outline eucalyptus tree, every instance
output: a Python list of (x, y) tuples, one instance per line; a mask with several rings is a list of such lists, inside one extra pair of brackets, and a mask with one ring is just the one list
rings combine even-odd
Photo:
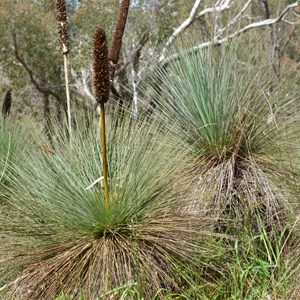
[[(3, 43), (3, 47), (1, 53), (1, 58), (5, 63), (2, 71), (9, 77), (17, 98), (17, 103), (25, 102), (30, 107), (40, 106), (43, 101), (45, 115), (49, 113), (50, 99), (54, 99), (59, 111), (65, 106), (65, 100), (62, 91), (62, 64), (61, 59), (57, 50), (58, 46), (58, 40), (56, 36), (56, 28), (55, 17), (51, 1), (24, 1), (16, 3), (16, 1), (6, 0), (3, 6), (2, 14), (0, 24), (1, 27), (0, 32)], [(31, 91), (24, 100), (24, 91)], [(36, 94), (32, 98), (32, 93)]]

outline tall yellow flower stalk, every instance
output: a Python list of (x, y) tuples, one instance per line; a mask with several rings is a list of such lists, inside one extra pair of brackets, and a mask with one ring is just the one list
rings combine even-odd
[(104, 29), (100, 28), (94, 33), (93, 44), (93, 70), (94, 86), (96, 95), (96, 99), (100, 106), (100, 127), (102, 147), (102, 162), (103, 166), (104, 188), (105, 204), (107, 211), (109, 208), (109, 196), (108, 179), (107, 164), (106, 147), (105, 112), (105, 104), (109, 98), (109, 90), (110, 82), (109, 75), (108, 54), (108, 50), (106, 36)]
[(69, 42), (68, 27), (67, 18), (66, 5), (65, 0), (56, 0), (56, 16), (58, 24), (58, 28), (59, 38), (61, 46), (61, 50), (64, 58), (64, 63), (65, 85), (66, 89), (67, 107), (67, 114), (68, 128), (69, 136), (71, 139), (71, 132), (72, 128), (71, 119), (70, 94), (69, 88), (68, 69), (68, 58), (67, 56), (69, 52)]

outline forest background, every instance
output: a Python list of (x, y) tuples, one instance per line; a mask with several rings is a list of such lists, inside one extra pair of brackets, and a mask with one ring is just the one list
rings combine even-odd
[[(139, 86), (147, 71), (155, 61), (162, 65), (166, 62), (172, 46), (179, 42), (187, 46), (205, 47), (210, 44), (220, 44), (234, 37), (239, 46), (236, 55), (242, 63), (250, 63), (257, 68), (264, 64), (268, 65), (270, 76), (280, 76), (292, 67), (290, 75), (294, 80), (299, 74), (300, 50), (299, 2), (288, 0), (241, 0), (237, 1), (227, 0), (155, 0), (141, 1), (137, 0), (131, 2), (120, 58), (116, 71), (114, 82), (111, 86), (112, 97), (126, 104), (134, 113), (138, 113)], [(55, 1), (47, 0), (2, 0), (0, 10), (0, 99), (4, 99), (8, 90), (12, 89), (13, 106), (11, 110), (13, 114), (30, 114), (40, 119), (45, 115), (60, 116), (66, 105), (63, 65), (63, 58), (60, 53), (55, 16)], [(69, 75), (72, 109), (95, 110), (96, 104), (92, 86), (92, 35), (99, 26), (105, 28), (110, 43), (120, 1), (108, 0), (69, 0), (67, 4), (70, 32)]]

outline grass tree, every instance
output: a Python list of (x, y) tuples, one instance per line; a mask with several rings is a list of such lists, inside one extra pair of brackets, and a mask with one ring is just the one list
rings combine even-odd
[(96, 100), (100, 107), (100, 131), (102, 146), (102, 158), (103, 180), (105, 195), (106, 209), (109, 210), (109, 191), (107, 166), (106, 143), (106, 133), (105, 110), (105, 103), (107, 103), (109, 98), (109, 92), (110, 86), (114, 78), (115, 69), (117, 65), (121, 48), (123, 36), (130, 4), (130, 0), (122, 0), (120, 4), (118, 16), (110, 50), (108, 51), (105, 29), (100, 28), (95, 32), (93, 42), (93, 67), (94, 87), (96, 95)]
[(106, 209), (109, 210), (109, 197), (108, 174), (107, 170), (106, 137), (105, 107), (105, 105), (109, 98), (110, 77), (109, 73), (108, 54), (108, 50), (106, 36), (105, 31), (101, 28), (99, 28), (94, 35), (93, 60), (93, 66), (94, 86), (96, 94), (96, 99), (100, 106), (100, 130), (102, 149), (102, 158), (103, 180), (103, 185), (104, 185)]
[(191, 154), (190, 168), (197, 171), (194, 192), (200, 197), (193, 208), (211, 208), (216, 219), (237, 219), (241, 221), (239, 226), (243, 226), (247, 220), (255, 226), (259, 226), (256, 221), (258, 215), (263, 219), (262, 225), (271, 230), (274, 222), (278, 228), (285, 227), (290, 210), (289, 205), (290, 189), (297, 179), (291, 158), (296, 154), (296, 140), (299, 133), (299, 114), (296, 107), (299, 100), (291, 90), (296, 87), (282, 78), (276, 80), (266, 77), (262, 70), (263, 66), (255, 66), (239, 61), (233, 48), (223, 46), (219, 48), (207, 49), (189, 54), (177, 49), (178, 59), (158, 71), (152, 77), (151, 87), (145, 84), (144, 96), (157, 106), (159, 114), (168, 122), (177, 120), (176, 135), (181, 137)]
[[(159, 133), (159, 124), (142, 123), (131, 125), (129, 119), (118, 126), (111, 119), (108, 123), (108, 160), (110, 191), (110, 205), (108, 210), (105, 204), (105, 191), (98, 188), (102, 156), (98, 130), (85, 130), (81, 125), (73, 134), (73, 142), (69, 144), (65, 131), (57, 131), (53, 136), (53, 152), (36, 150), (26, 154), (21, 164), (15, 166), (15, 172), (11, 172), (10, 179), (14, 185), (8, 200), (12, 207), (8, 215), (1, 215), (1, 233), (3, 237), (0, 249), (3, 257), (0, 262), (1, 277), (8, 282), (3, 290), (7, 296), (25, 299), (53, 299), (62, 294), (78, 298), (80, 294), (89, 299), (96, 299), (109, 290), (128, 284), (134, 283), (142, 296), (149, 299), (158, 291), (180, 289), (179, 282), (189, 282), (182, 271), (180, 275), (175, 272), (192, 261), (195, 254), (210, 252), (201, 241), (207, 236), (205, 230), (209, 224), (209, 220), (198, 216), (186, 209), (192, 200), (187, 196), (190, 182), (189, 175), (184, 175), (185, 155), (173, 147), (169, 140), (169, 133)], [(118, 292), (113, 296), (118, 299)]]

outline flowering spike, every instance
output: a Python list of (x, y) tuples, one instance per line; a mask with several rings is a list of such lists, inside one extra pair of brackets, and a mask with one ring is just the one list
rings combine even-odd
[(56, 15), (58, 23), (58, 27), (59, 37), (62, 49), (62, 53), (66, 55), (69, 51), (69, 42), (68, 29), (67, 18), (66, 5), (65, 0), (56, 0)]
[(103, 104), (107, 102), (109, 97), (109, 87), (110, 83), (109, 79), (108, 56), (108, 52), (106, 36), (104, 29), (100, 28), (95, 32), (94, 37), (93, 60), (93, 66), (94, 86), (96, 94), (96, 99), (98, 103)]
[(113, 36), (112, 44), (111, 47), (109, 55), (110, 80), (113, 80), (115, 70), (119, 57), (120, 50), (121, 48), (124, 31), (128, 14), (128, 12), (130, 4), (130, 0), (122, 0), (119, 10), (117, 22)]

